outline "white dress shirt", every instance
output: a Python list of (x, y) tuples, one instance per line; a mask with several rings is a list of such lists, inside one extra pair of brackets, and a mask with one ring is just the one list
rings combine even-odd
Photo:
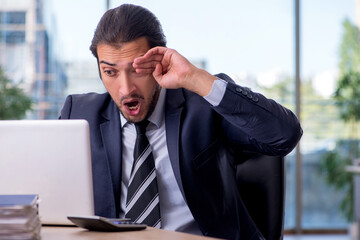
[[(161, 89), (158, 101), (153, 113), (148, 119), (150, 122), (147, 128), (146, 134), (152, 149), (152, 153), (155, 161), (160, 202), (160, 208), (162, 229), (178, 231), (201, 235), (202, 234), (196, 223), (190, 210), (180, 190), (175, 178), (169, 157), (166, 141), (165, 120), (165, 116), (164, 112), (166, 89)], [(128, 183), (133, 162), (133, 153), (136, 137), (136, 132), (134, 124), (128, 123), (126, 119), (120, 114), (121, 121), (122, 147), (122, 171), (121, 194), (121, 202), (120, 217), (125, 217), (125, 211)], [(216, 80), (208, 96), (204, 97), (208, 102), (214, 106), (219, 104), (225, 92), (227, 82), (220, 80)]]

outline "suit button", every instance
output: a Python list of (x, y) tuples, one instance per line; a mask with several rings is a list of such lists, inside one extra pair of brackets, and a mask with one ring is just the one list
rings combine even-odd
[(257, 96), (253, 96), (253, 99), (252, 99), (254, 102), (258, 102), (259, 100)]
[(242, 92), (242, 89), (240, 87), (236, 87), (236, 89), (235, 90), (240, 93)]
[(253, 97), (251, 94), (249, 94), (246, 96), (250, 99), (254, 98)]
[(242, 94), (245, 96), (249, 95), (248, 94), (248, 92), (246, 91), (242, 91)]

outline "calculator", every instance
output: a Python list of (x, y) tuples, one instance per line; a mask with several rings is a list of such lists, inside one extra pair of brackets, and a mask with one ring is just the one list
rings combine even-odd
[(117, 232), (118, 231), (128, 231), (141, 230), (146, 229), (147, 225), (139, 223), (132, 222), (130, 219), (124, 219), (108, 218), (97, 216), (67, 216), (68, 219), (77, 226), (83, 228), (87, 229), (91, 231)]

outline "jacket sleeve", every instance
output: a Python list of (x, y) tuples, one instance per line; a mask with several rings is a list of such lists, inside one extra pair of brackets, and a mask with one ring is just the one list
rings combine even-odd
[(238, 85), (231, 81), (228, 81), (225, 93), (219, 105), (213, 108), (224, 118), (223, 126), (224, 133), (229, 141), (237, 144), (246, 145), (247, 149), (269, 155), (284, 156), (292, 151), (301, 138), (303, 132), (297, 117), (288, 109), (279, 104), (273, 100), (269, 99), (258, 93), (253, 92), (249, 89)]

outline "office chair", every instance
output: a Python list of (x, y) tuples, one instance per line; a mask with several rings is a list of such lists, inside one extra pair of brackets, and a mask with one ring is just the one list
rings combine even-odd
[(238, 165), (236, 174), (239, 192), (248, 211), (253, 220), (263, 235), (268, 240), (283, 240), (284, 216), (285, 194), (285, 162), (283, 157), (268, 156), (258, 154)]

